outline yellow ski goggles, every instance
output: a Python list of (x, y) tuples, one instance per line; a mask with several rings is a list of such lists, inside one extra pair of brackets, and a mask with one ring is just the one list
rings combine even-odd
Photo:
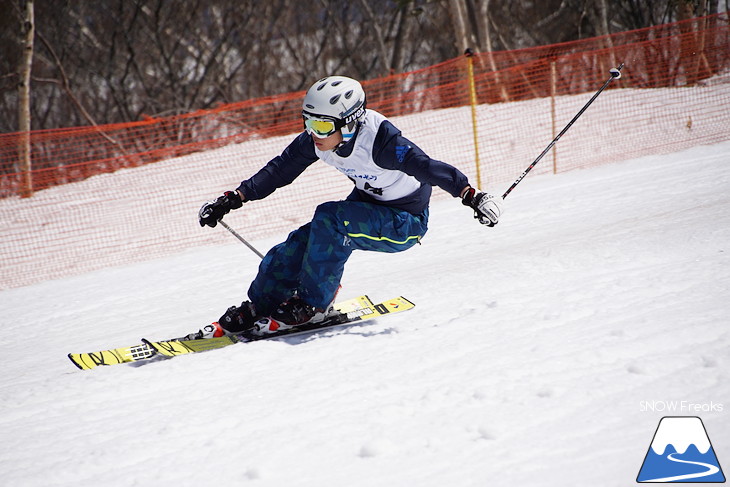
[(307, 114), (303, 114), (304, 125), (305, 129), (309, 134), (313, 134), (319, 138), (323, 138), (331, 136), (333, 134), (340, 128), (334, 120), (315, 118)]

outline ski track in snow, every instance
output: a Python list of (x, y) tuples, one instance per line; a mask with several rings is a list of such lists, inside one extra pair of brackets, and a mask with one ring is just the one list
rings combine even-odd
[[(65, 354), (132, 344), (141, 337), (164, 338), (192, 332), (242, 300), (259, 259), (240, 243), (192, 250), (175, 256), (0, 292), (4, 373), (0, 379), (0, 466), (3, 486), (139, 485), (378, 486), (392, 485), (445, 486), (623, 486), (633, 484), (662, 413), (640, 411), (640, 400), (686, 400), (696, 404), (719, 403), (730, 409), (730, 211), (730, 142), (551, 176), (526, 177), (510, 196), (502, 221), (495, 228), (480, 227), (458, 200), (438, 201), (432, 205), (430, 229), (422, 245), (399, 255), (355, 253), (347, 267), (340, 296), (345, 299), (365, 292), (378, 301), (400, 293), (416, 303), (415, 310), (329, 333), (237, 346), (137, 367), (117, 366), (82, 373), (68, 361)], [(721, 463), (730, 461), (730, 424), (725, 410), (700, 412)], [(253, 243), (263, 251), (286, 236), (282, 235)]]

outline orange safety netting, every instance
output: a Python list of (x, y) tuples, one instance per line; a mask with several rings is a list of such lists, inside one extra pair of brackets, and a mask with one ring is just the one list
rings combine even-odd
[[(463, 56), (417, 71), (364, 82), (369, 107), (386, 115), (412, 140), (433, 157), (451, 163), (466, 173), (473, 183), (500, 193), (525, 169), (609, 77), (608, 69), (625, 62), (622, 78), (614, 82), (535, 169), (531, 175), (564, 171), (730, 139), (730, 27), (726, 13), (619, 34), (536, 48)], [(0, 289), (165, 255), (198, 245), (227, 242), (229, 237), (197, 227), (196, 214), (203, 201), (237, 185), (281, 151), (301, 128), (301, 91), (237, 103), (169, 118), (153, 118), (131, 123), (0, 135), (0, 222), (3, 228)], [(350, 182), (316, 163), (279, 198), (273, 196), (230, 218), (252, 239), (285, 233), (307, 220), (318, 203), (347, 195)], [(29, 142), (31, 170), (23, 168), (23, 143)], [(436, 190), (435, 198), (447, 196)]]

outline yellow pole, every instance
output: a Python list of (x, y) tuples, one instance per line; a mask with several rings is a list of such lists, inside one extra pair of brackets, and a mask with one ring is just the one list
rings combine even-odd
[[(550, 61), (551, 77), (551, 84), (550, 82), (551, 90), (551, 110), (552, 130), (552, 134), (554, 138), (556, 135), (556, 87), (557, 82), (556, 65), (555, 61)], [(553, 174), (557, 174), (557, 147), (553, 147)]]
[(473, 52), (469, 47), (465, 52), (467, 59), (468, 74), (470, 89), (470, 98), (473, 132), (473, 139), (475, 155), (476, 176), (477, 188), (482, 188), (480, 169), (480, 165), (478, 141), (478, 137), (477, 116), (476, 112), (477, 100), (474, 76), (473, 61)]

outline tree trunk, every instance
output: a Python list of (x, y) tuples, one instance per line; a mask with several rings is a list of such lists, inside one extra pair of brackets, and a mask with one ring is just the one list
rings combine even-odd
[(602, 65), (601, 66), (601, 73), (607, 72), (609, 69), (617, 66), (616, 56), (614, 50), (613, 40), (610, 34), (608, 16), (609, 8), (607, 0), (599, 0), (598, 5), (599, 13), (598, 26), (597, 30), (599, 35), (604, 37), (607, 47), (609, 50), (609, 59), (610, 65), (608, 68)]
[(499, 68), (496, 64), (493, 53), (493, 49), (491, 39), (491, 24), (489, 10), (491, 0), (484, 0), (480, 5), (479, 17), (481, 20), (481, 24), (483, 30), (480, 34), (481, 44), (480, 49), (486, 53), (489, 66), (494, 75), (494, 82), (499, 91), (500, 99), (505, 102), (511, 101), (503, 80), (499, 72)]
[(19, 4), (21, 12), (21, 28), (22, 54), (19, 66), (18, 103), (18, 129), (21, 134), (19, 145), (19, 155), (22, 177), (21, 197), (31, 197), (33, 192), (32, 172), (30, 142), (31, 119), (30, 108), (30, 82), (34, 42), (34, 9), (33, 0), (20, 0)]
[(451, 19), (455, 37), (454, 42), (458, 50), (462, 53), (468, 48), (470, 47), (469, 39), (466, 28), (466, 22), (465, 15), (466, 17), (465, 6), (462, 0), (449, 0)]

